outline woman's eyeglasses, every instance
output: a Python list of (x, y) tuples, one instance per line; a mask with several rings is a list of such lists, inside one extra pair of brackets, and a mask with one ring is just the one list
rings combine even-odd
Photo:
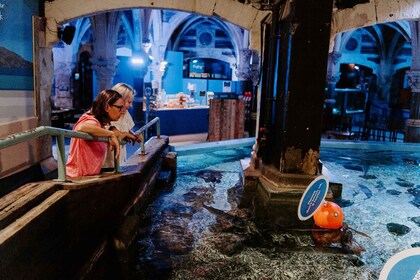
[(110, 104), (110, 106), (118, 108), (120, 112), (121, 112), (124, 106), (125, 105), (120, 105), (120, 106), (112, 104), (111, 106)]

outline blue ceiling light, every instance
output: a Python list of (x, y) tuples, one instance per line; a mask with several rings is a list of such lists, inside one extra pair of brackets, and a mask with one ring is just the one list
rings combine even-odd
[(131, 61), (133, 65), (134, 64), (137, 65), (141, 65), (145, 63), (144, 59), (140, 57), (132, 57)]

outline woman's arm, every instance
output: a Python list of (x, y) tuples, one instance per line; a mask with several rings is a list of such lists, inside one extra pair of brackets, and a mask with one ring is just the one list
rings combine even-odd
[(130, 132), (132, 131), (127, 132), (123, 132), (119, 130), (114, 126), (112, 126), (108, 129), (114, 132), (119, 139), (123, 139), (127, 141), (127, 142), (131, 142), (134, 145), (137, 140), (139, 143), (137, 136), (131, 133)]
[(116, 150), (115, 157), (117, 159), (119, 158), (120, 148), (118, 137), (116, 135), (113, 131), (105, 129), (93, 124), (87, 123), (81, 123), (76, 127), (75, 131), (88, 133), (92, 136), (97, 137), (109, 137), (109, 143), (111, 147), (111, 150), (115, 149)]
[(79, 132), (83, 132), (88, 133), (93, 136), (96, 137), (110, 137), (115, 133), (111, 131), (100, 127), (96, 125), (84, 122), (85, 123), (82, 123), (76, 127), (75, 131)]

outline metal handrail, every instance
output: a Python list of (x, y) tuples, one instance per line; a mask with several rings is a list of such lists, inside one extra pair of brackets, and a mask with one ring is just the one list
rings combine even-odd
[[(41, 126), (34, 129), (14, 134), (5, 138), (0, 140), (0, 150), (35, 138), (47, 135), (56, 137), (57, 147), (58, 178), (57, 181), (66, 181), (66, 172), (65, 165), (66, 159), (64, 138), (78, 138), (90, 141), (97, 141), (109, 143), (109, 138), (103, 137), (94, 137), (87, 133), (46, 126)], [(160, 138), (160, 121), (157, 117), (135, 132), (142, 134), (141, 147), (141, 154), (145, 154), (144, 137), (144, 131), (154, 124), (156, 123), (157, 129), (157, 137)], [(117, 174), (120, 170), (119, 160), (115, 159), (115, 171)], [(120, 144), (125, 145), (127, 141), (120, 141)]]
[(145, 136), (145, 131), (154, 124), (156, 123), (156, 130), (157, 138), (160, 138), (160, 121), (159, 117), (155, 117), (155, 118), (136, 131), (135, 132), (136, 134), (140, 134), (142, 136), (141, 147), (141, 154), (145, 154), (146, 153), (145, 150), (144, 142)]

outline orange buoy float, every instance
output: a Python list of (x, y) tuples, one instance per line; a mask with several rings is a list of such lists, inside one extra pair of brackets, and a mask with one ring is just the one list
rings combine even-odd
[(324, 202), (314, 214), (313, 217), (317, 226), (328, 229), (338, 229), (342, 227), (344, 219), (344, 216), (342, 210), (336, 203), (328, 201), (324, 201)]

